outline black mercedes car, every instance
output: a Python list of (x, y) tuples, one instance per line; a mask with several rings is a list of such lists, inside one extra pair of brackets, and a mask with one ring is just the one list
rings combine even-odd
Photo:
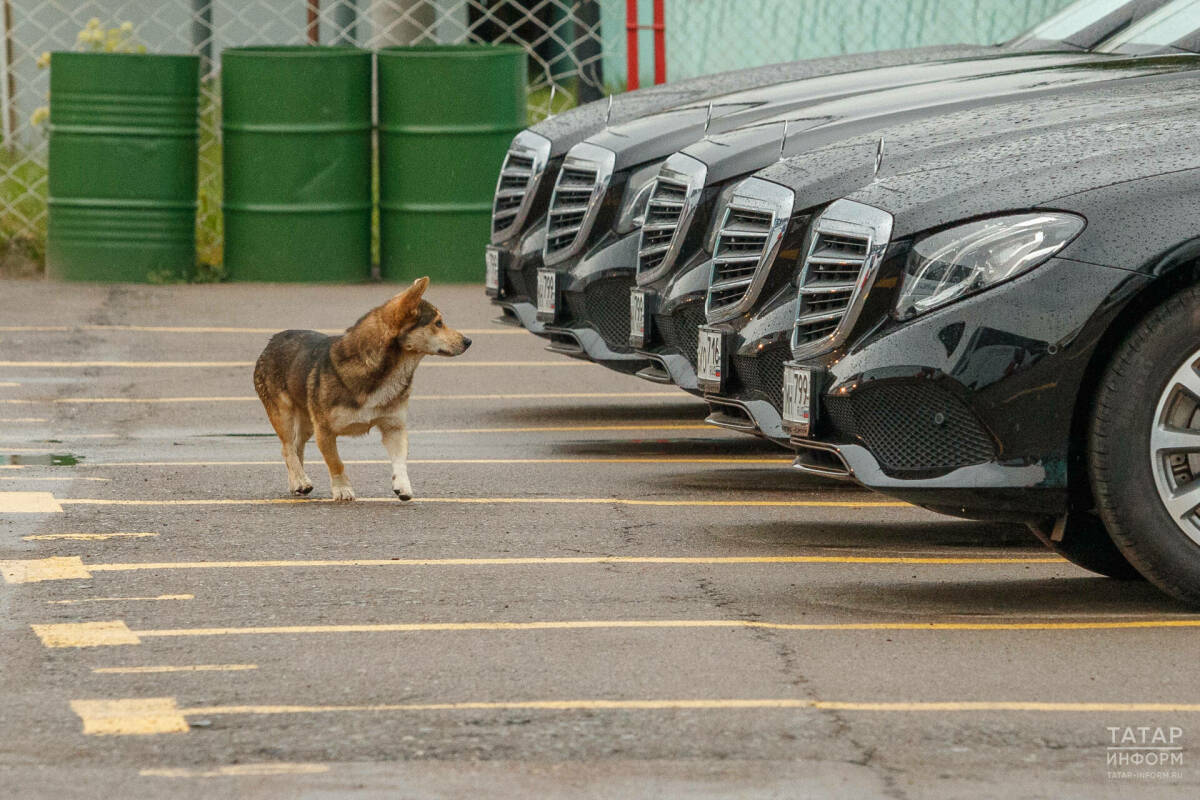
[[(721, 239), (762, 220), (738, 217), (791, 203), (776, 244), (763, 247), (757, 266), (779, 281), (744, 324), (702, 327), (698, 346), (701, 378), (724, 382), (725, 398), (737, 396), (728, 365), (730, 353), (757, 358), (779, 377), (781, 415), (802, 472), (841, 477), (934, 510), (966, 517), (1026, 522), (1054, 549), (1089, 569), (1115, 576), (1143, 575), (1177, 597), (1200, 602), (1200, 228), (1200, 79), (1178, 75), (1131, 91), (1105, 91), (1091, 106), (989, 107), (972, 121), (983, 130), (1013, 130), (1013, 120), (1035, 111), (1047, 121), (1037, 129), (962, 140), (955, 120), (935, 131), (890, 131), (894, 138), (865, 138), (785, 160), (738, 186)], [(827, 196), (837, 184), (861, 187), (830, 203)]]
[[(722, 74), (622, 95), (609, 106), (597, 102), (549, 119), (517, 135), (498, 181), (493, 213), (493, 240), (486, 253), (489, 293), (505, 312), (500, 321), (523, 325), (534, 333), (545, 335), (544, 324), (536, 315), (537, 275), (546, 247), (547, 212), (567, 149), (605, 127), (684, 103), (693, 104), (646, 127), (636, 136), (662, 151), (657, 155), (642, 153), (648, 161), (641, 170), (615, 170), (606, 183), (603, 206), (643, 204), (660, 159), (710, 130), (722, 130), (818, 98), (822, 93), (836, 96), (875, 88), (934, 80), (921, 71), (911, 73), (883, 68), (971, 56), (982, 62), (1013, 58), (1008, 66), (959, 64), (945, 69), (945, 78), (1021, 68), (1021, 61), (1032, 58), (1026, 68), (1051, 64), (1046, 56), (1021, 55), (1032, 50), (1060, 50), (1055, 61), (1069, 61), (1164, 4), (1165, 0), (1081, 0), (1023, 36), (1003, 46), (959, 46), (892, 51), (811, 60)], [(559, 262), (591, 247), (592, 235), (584, 235), (564, 247), (550, 246)], [(611, 338), (620, 360), (630, 360), (624, 331)], [(827, 86), (807, 85), (801, 79), (847, 74)], [(753, 87), (773, 87), (762, 96), (742, 97), (732, 94)], [(561, 343), (569, 353), (580, 354), (572, 336)], [(696, 100), (720, 95), (722, 99), (709, 103)], [(592, 335), (589, 341), (602, 346), (606, 340)], [(623, 308), (628, 302), (623, 289), (618, 298)], [(606, 295), (593, 302), (603, 308)]]

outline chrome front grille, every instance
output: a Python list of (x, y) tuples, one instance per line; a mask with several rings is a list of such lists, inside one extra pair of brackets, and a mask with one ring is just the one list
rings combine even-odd
[(549, 208), (546, 239), (543, 255), (547, 264), (558, 263), (579, 253), (584, 247), (610, 182), (615, 161), (615, 154), (605, 149), (584, 143), (574, 147), (568, 154), (557, 179)]
[(776, 256), (791, 217), (794, 201), (794, 193), (780, 185), (753, 178), (739, 184), (723, 213), (722, 222), (714, 248), (705, 309), (708, 322), (717, 322), (729, 319), (749, 309), (761, 290)]
[(507, 154), (500, 173), (494, 198), (491, 230), (493, 243), (498, 243), (520, 232), (527, 219), (551, 153), (551, 142), (543, 137), (524, 130), (516, 136)]
[(678, 257), (703, 191), (708, 168), (703, 163), (682, 154), (675, 154), (665, 163), (657, 178), (648, 203), (639, 246), (637, 275), (639, 282), (644, 283), (655, 280), (668, 272)]
[(890, 238), (892, 227), (892, 215), (878, 209), (850, 201), (838, 200), (818, 217), (810, 231), (806, 258), (800, 273), (796, 315), (792, 339), (793, 357), (807, 357), (830, 349), (842, 343), (853, 326)]

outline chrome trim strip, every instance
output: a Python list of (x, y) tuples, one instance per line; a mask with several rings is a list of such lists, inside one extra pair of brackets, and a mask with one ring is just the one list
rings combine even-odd
[[(528, 218), (537, 191), (544, 174), (552, 149), (551, 140), (527, 130), (518, 133), (511, 144), (499, 177), (493, 203), (491, 243), (499, 244), (521, 230)], [(504, 228), (496, 229), (497, 205), (501, 197), (514, 196), (515, 190), (501, 190), (509, 162), (509, 157), (515, 155), (532, 160), (532, 168), (525, 187), (521, 203), (512, 219)]]
[(666, 247), (666, 253), (659, 265), (652, 270), (642, 271), (642, 256), (659, 250), (655, 247), (646, 247), (643, 243), (645, 233), (668, 229), (668, 226), (643, 226), (639, 241), (637, 273), (636, 280), (641, 285), (656, 281), (671, 271), (677, 259), (700, 202), (707, 179), (707, 165), (696, 159), (681, 153), (677, 153), (666, 159), (652, 189), (647, 207), (647, 220), (650, 207), (654, 204), (660, 180), (672, 182), (684, 187), (685, 195), (680, 213), (671, 238)]
[[(547, 236), (543, 251), (543, 260), (546, 265), (553, 266), (579, 254), (586, 243), (612, 179), (615, 167), (616, 155), (613, 151), (584, 142), (574, 146), (567, 154), (557, 178), (547, 217)], [(553, 234), (552, 222), (563, 177), (571, 168), (595, 173), (596, 177), (578, 230), (566, 231), (575, 233), (569, 245), (553, 251), (550, 248)]]
[[(738, 185), (725, 209), (721, 210), (722, 222), (710, 263), (709, 288), (705, 300), (706, 319), (709, 324), (730, 320), (750, 310), (762, 289), (777, 256), (785, 233), (790, 223), (795, 201), (795, 192), (778, 184), (756, 178), (750, 178)], [(772, 214), (772, 219), (763, 248), (746, 291), (738, 302), (712, 309), (712, 290), (721, 288), (721, 283), (717, 282), (717, 267), (720, 262), (721, 243), (732, 213), (737, 210)], [(737, 231), (729, 231), (733, 236)]]
[[(884, 254), (890, 242), (894, 221), (890, 213), (868, 205), (839, 198), (814, 220), (807, 237), (805, 260), (797, 281), (798, 287), (796, 313), (791, 339), (793, 360), (801, 360), (825, 353), (843, 344), (860, 313), (869, 289), (873, 284)], [(828, 259), (813, 258), (821, 235), (842, 235), (867, 239), (867, 248), (847, 306), (835, 330), (823, 338), (802, 344), (798, 342), (798, 328), (801, 321), (816, 321), (822, 314), (802, 315), (801, 311), (805, 294), (805, 284), (812, 264), (828, 263)]]

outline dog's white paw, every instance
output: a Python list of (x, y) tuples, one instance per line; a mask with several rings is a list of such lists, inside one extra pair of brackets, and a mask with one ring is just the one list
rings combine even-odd
[(352, 501), (356, 499), (355, 493), (349, 485), (332, 486), (332, 499), (336, 501)]
[(414, 495), (411, 483), (407, 478), (402, 479), (394, 475), (392, 479), (392, 487), (394, 492), (399, 499), (406, 502), (412, 500)]

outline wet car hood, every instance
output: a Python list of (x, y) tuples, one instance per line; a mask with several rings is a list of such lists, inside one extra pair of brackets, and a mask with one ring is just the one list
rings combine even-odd
[(706, 97), (727, 94), (780, 83), (852, 71), (957, 58), (996, 56), (1017, 53), (996, 46), (946, 45), (855, 54), (782, 63), (704, 76), (612, 96), (611, 120), (607, 98), (568, 110), (530, 126), (529, 130), (550, 140), (552, 147), (551, 157), (562, 155), (574, 145), (601, 131), (609, 124), (622, 124), (646, 115)]
[(1020, 73), (1036, 69), (1048, 85), (1060, 80), (1076, 81), (1078, 77), (1056, 74), (1055, 68), (1072, 69), (1082, 64), (1106, 64), (1126, 61), (1127, 57), (1074, 52), (1032, 53), (992, 50), (988, 57), (912, 63), (831, 74), (714, 96), (648, 114), (622, 124), (613, 125), (588, 137), (586, 141), (616, 153), (615, 170), (621, 170), (664, 158), (711, 133), (730, 131), (769, 117), (798, 112), (817, 103), (886, 89), (930, 85), (982, 75), (1005, 74), (1014, 82), (1021, 82)]
[[(756, 173), (758, 177), (786, 186), (796, 192), (796, 210), (813, 209), (843, 197), (887, 210), (895, 216), (894, 239), (959, 220), (1008, 210), (1027, 209), (1089, 190), (1159, 174), (1200, 166), (1200, 124), (1195, 113), (1200, 101), (1200, 72), (1096, 86), (1068, 97), (1042, 96), (938, 117), (937, 124), (914, 123), (888, 127), (876, 133), (794, 156)], [(884, 155), (878, 175), (874, 171), (881, 138)]]
[[(1068, 103), (1074, 94), (1089, 96), (1097, 82), (1122, 82), (1169, 73), (1200, 71), (1200, 55), (1135, 57), (1055, 66), (1016, 73), (983, 75), (883, 90), (813, 104), (801, 109), (769, 117), (727, 133), (712, 135), (683, 149), (682, 153), (708, 165), (707, 184), (721, 183), (765, 167), (785, 156), (806, 151), (886, 127), (927, 119), (948, 114), (1013, 98), (1052, 93), (1056, 96), (1055, 104)], [(1110, 83), (1104, 91), (1111, 91), (1120, 83)]]

